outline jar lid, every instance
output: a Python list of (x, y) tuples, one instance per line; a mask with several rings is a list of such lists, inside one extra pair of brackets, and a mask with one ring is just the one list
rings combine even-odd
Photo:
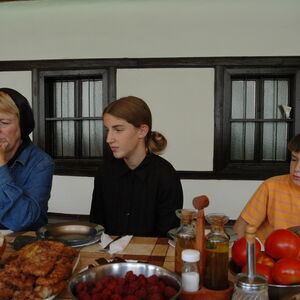
[(256, 291), (263, 290), (268, 288), (267, 278), (265, 276), (258, 274), (254, 274), (254, 276), (252, 280), (250, 280), (247, 273), (239, 273), (236, 277), (235, 281), (236, 285), (236, 287), (238, 287), (246, 291)]
[(183, 261), (190, 262), (196, 262), (200, 260), (200, 252), (198, 250), (190, 249), (185, 249), (184, 251), (183, 249), (181, 256)]

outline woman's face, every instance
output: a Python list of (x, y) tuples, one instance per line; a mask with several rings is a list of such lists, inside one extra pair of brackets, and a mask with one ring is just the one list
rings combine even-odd
[(12, 158), (21, 143), (21, 132), (18, 117), (14, 114), (4, 112), (0, 112), (0, 149), (8, 159)]
[(142, 126), (140, 128), (136, 128), (125, 120), (114, 116), (110, 114), (106, 113), (103, 118), (105, 127), (107, 131), (106, 143), (108, 143), (115, 158), (121, 158), (130, 159), (134, 157), (142, 148), (145, 152), (145, 137), (147, 133)]

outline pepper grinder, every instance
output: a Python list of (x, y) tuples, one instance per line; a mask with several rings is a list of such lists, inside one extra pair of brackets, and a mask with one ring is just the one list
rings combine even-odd
[(255, 272), (256, 259), (255, 254), (255, 238), (256, 228), (250, 225), (246, 225), (246, 231), (245, 236), (247, 243), (247, 273), (239, 273), (236, 277), (235, 284), (235, 288), (232, 300), (268, 300), (268, 286), (266, 277)]
[(204, 208), (208, 206), (209, 204), (209, 200), (207, 196), (205, 195), (200, 195), (202, 196), (195, 197), (193, 200), (193, 204), (194, 208), (198, 210), (198, 213), (196, 223), (196, 244), (195, 249), (196, 249), (200, 252), (201, 258), (199, 262), (199, 266), (200, 282), (203, 283), (204, 274), (205, 262), (204, 250), (205, 228), (205, 223)]

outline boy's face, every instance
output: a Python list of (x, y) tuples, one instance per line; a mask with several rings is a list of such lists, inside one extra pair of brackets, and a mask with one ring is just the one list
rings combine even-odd
[(300, 186), (300, 152), (292, 152), (291, 154), (290, 171), (290, 175), (293, 182), (298, 186)]

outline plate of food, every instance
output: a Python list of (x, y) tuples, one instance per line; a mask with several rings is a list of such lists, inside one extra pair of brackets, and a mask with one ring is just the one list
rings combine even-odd
[(86, 246), (95, 243), (100, 240), (101, 236), (104, 231), (104, 227), (98, 224), (86, 222), (64, 222), (58, 223), (48, 224), (38, 229), (36, 233), (38, 239), (47, 240), (59, 241), (65, 244), (70, 246), (77, 247)]
[(39, 240), (23, 247), (14, 253), (9, 257), (5, 259), (2, 269), (0, 271), (0, 275), (1, 297), (8, 299), (27, 299), (26, 297), (38, 300), (43, 299), (51, 300), (55, 298), (67, 285), (69, 279), (72, 275), (79, 261), (79, 251), (73, 247), (67, 246), (60, 242)]

